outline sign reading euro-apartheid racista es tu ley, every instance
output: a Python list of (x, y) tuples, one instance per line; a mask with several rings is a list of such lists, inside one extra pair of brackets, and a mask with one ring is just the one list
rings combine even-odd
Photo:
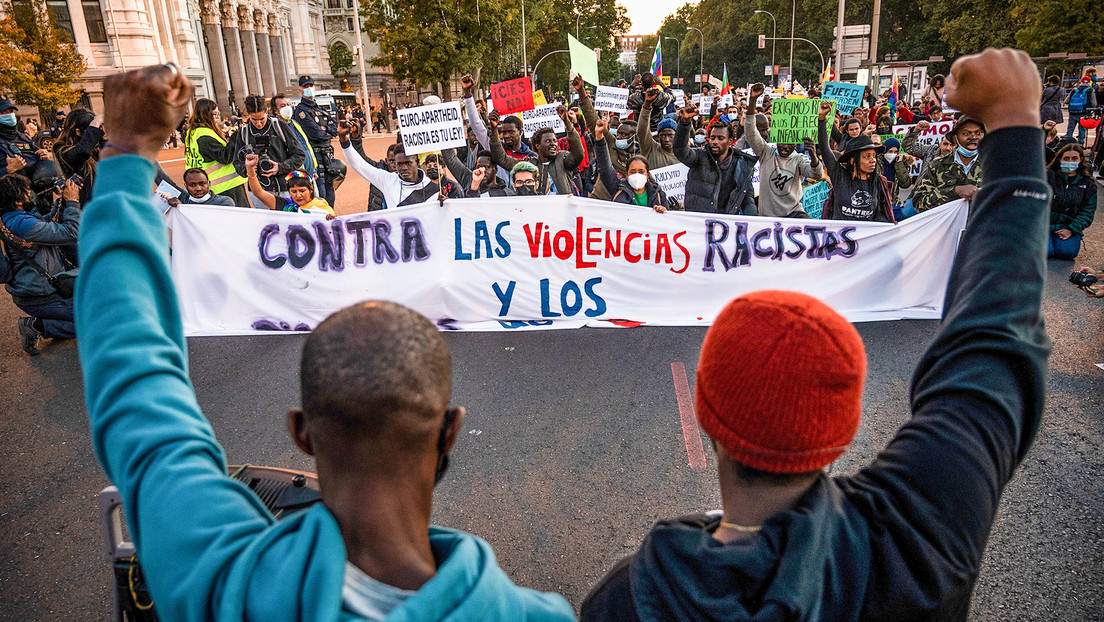
[(955, 201), (896, 224), (819, 220), (801, 220), (653, 210), (570, 196), (449, 200), (325, 220), (323, 215), (189, 205), (172, 209), (172, 272), (179, 294), (185, 329), (188, 335), (251, 334), (266, 330), (308, 330), (338, 309), (363, 300), (382, 299), (403, 303), (435, 321), (442, 330), (507, 330), (637, 325), (709, 325), (728, 300), (758, 289), (791, 289), (818, 297), (853, 321), (940, 317), (947, 279), (967, 212), (965, 201)]

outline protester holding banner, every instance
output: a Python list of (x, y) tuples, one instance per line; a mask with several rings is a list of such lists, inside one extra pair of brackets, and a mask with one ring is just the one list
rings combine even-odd
[(977, 165), (978, 146), (985, 135), (985, 127), (977, 121), (963, 115), (955, 124), (949, 135), (953, 137), (956, 147), (952, 153), (934, 159), (929, 162), (927, 174), (917, 184), (914, 194), (914, 205), (919, 213), (959, 198), (972, 200), (982, 182), (981, 167)]
[(877, 159), (885, 148), (874, 144), (870, 137), (864, 134), (847, 142), (846, 147), (839, 157), (830, 149), (826, 127), (826, 117), (832, 111), (833, 103), (824, 99), (820, 105), (818, 116), (818, 141), (826, 170), (832, 183), (832, 189), (824, 206), (822, 218), (836, 220), (859, 220), (895, 223), (892, 207), (892, 185), (878, 172)]
[(519, 162), (526, 161), (536, 166), (539, 172), (537, 194), (574, 194), (572, 180), (575, 170), (585, 157), (581, 141), (574, 125), (567, 118), (568, 109), (561, 104), (556, 111), (565, 126), (570, 151), (559, 151), (555, 131), (550, 127), (542, 127), (533, 134), (532, 142), (536, 151), (536, 156), (521, 158), (513, 157), (506, 153), (499, 136), (497, 111), (493, 111), (489, 118), (490, 141), (492, 160), (496, 165), (512, 170)]
[(943, 325), (914, 374), (910, 420), (868, 466), (852, 475), (827, 476), (824, 470), (847, 449), (859, 427), (867, 363), (861, 338), (852, 325), (820, 301), (799, 293), (778, 291), (752, 293), (732, 301), (707, 332), (697, 370), (696, 413), (715, 450), (722, 511), (657, 522), (636, 554), (618, 563), (582, 602), (581, 620), (965, 620), (1003, 490), (1030, 449), (1043, 413), (1049, 343), (1041, 313), (1048, 190), (1043, 179), (1035, 67), (1026, 53), (1005, 49), (957, 59), (947, 86), (949, 101), (994, 129), (982, 146), (987, 186), (978, 196), (947, 287)]
[(211, 190), (217, 194), (231, 199), (235, 205), (246, 208), (249, 204), (245, 189), (246, 179), (238, 174), (233, 165), (234, 148), (228, 146), (219, 110), (215, 101), (202, 98), (197, 100), (194, 110), (188, 120), (185, 141), (185, 163), (188, 168), (198, 168), (204, 170), (211, 179)]
[[(805, 178), (819, 179), (823, 174), (823, 168), (810, 140), (805, 144), (805, 154), (795, 152), (796, 145), (779, 143), (775, 147), (765, 140), (755, 126), (757, 115), (746, 114), (744, 122), (744, 136), (760, 163), (760, 191), (758, 203), (758, 216), (809, 218), (802, 206), (802, 183)], [(749, 110), (753, 108), (755, 99), (766, 90), (763, 84), (758, 83), (751, 86), (749, 93)]]
[(440, 186), (432, 181), (419, 167), (417, 158), (407, 155), (401, 145), (397, 144), (394, 153), (395, 172), (378, 168), (367, 161), (353, 148), (351, 141), (353, 123), (346, 121), (340, 121), (337, 127), (337, 135), (347, 164), (375, 187), (379, 188), (384, 197), (384, 209), (407, 205), (418, 204), (436, 198), (440, 192)]
[(688, 143), (693, 121), (698, 112), (695, 104), (690, 102), (680, 112), (673, 149), (678, 159), (690, 169), (685, 188), (684, 207), (686, 211), (748, 215), (757, 214), (752, 183), (755, 161), (754, 156), (733, 149), (734, 131), (729, 123), (719, 122), (710, 127), (706, 148), (689, 148)]
[(284, 199), (290, 198), (286, 183), (286, 177), (290, 172), (303, 168), (305, 156), (289, 126), (281, 120), (268, 114), (268, 107), (263, 97), (254, 95), (245, 98), (245, 109), (248, 119), (231, 139), (230, 146), (234, 156), (234, 165), (239, 175), (246, 176), (245, 156), (249, 153), (258, 154), (260, 162), (258, 166), (259, 181), (265, 191)]
[(1060, 148), (1048, 167), (1047, 180), (1053, 194), (1050, 215), (1050, 235), (1048, 247), (1048, 256), (1060, 259), (1073, 259), (1078, 255), (1085, 229), (1092, 224), (1097, 206), (1097, 186), (1093, 179), (1085, 149), (1076, 143), (1069, 143)]
[(652, 179), (647, 159), (640, 155), (631, 156), (627, 164), (627, 174), (623, 179), (619, 178), (610, 161), (607, 142), (603, 139), (607, 129), (607, 121), (598, 118), (594, 129), (597, 169), (604, 185), (614, 189), (610, 200), (614, 202), (653, 208), (658, 213), (665, 213), (670, 205), (665, 193)]

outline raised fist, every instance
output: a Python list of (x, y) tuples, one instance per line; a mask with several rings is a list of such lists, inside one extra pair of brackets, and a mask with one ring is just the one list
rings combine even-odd
[[(353, 131), (353, 124), (347, 121), (342, 121), (338, 123), (337, 130), (337, 136), (342, 144), (346, 143), (350, 141), (350, 137)], [(247, 162), (249, 157), (247, 156)]]
[(916, 128), (918, 132), (922, 132), (926, 131), (931, 128), (931, 123), (926, 120), (922, 120), (917, 123)]
[(658, 87), (653, 86), (647, 90), (644, 94), (644, 99), (647, 104), (652, 104), (658, 97), (660, 91), (659, 91)]
[(595, 123), (594, 128), (594, 137), (596, 141), (603, 139), (604, 135), (607, 130), (608, 126), (608, 122), (603, 118), (599, 118)]
[(194, 86), (179, 70), (174, 64), (168, 63), (111, 75), (106, 78), (104, 84), (105, 113), (104, 130), (114, 144), (119, 145), (124, 151), (130, 151), (155, 162), (162, 146), (188, 108), (194, 92)]
[(568, 122), (568, 110), (565, 105), (560, 104), (556, 110), (557, 114), (565, 123)]
[(465, 96), (470, 96), (472, 91), (474, 87), (474, 78), (469, 74), (465, 74), (461, 79), (461, 85), (464, 90)]
[(749, 96), (749, 100), (753, 100), (756, 99), (765, 92), (765, 86), (761, 83), (757, 83), (750, 86)]
[(679, 119), (685, 121), (692, 121), (698, 114), (698, 110), (697, 105), (692, 100), (686, 103), (686, 106), (679, 111)]
[(488, 127), (495, 130), (498, 126), (500, 121), (500, 114), (498, 110), (494, 108), (491, 112), (487, 120)]
[[(985, 125), (987, 132), (1010, 126), (1040, 126), (1039, 102), (1042, 90), (1035, 64), (1025, 52), (1009, 48), (996, 49), (988, 48), (981, 53), (961, 57), (955, 61), (946, 80), (945, 96), (948, 103), (969, 117), (977, 120)], [(992, 95), (997, 92), (1001, 92), (1000, 98)]]
[(576, 75), (571, 81), (571, 87), (577, 91), (581, 93), (585, 87), (584, 82), (581, 76)]
[(832, 103), (829, 101), (821, 101), (818, 112), (818, 118), (821, 120), (825, 120), (832, 109)]

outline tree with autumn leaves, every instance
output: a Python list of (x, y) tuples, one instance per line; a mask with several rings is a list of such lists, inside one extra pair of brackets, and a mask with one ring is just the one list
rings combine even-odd
[(42, 111), (46, 112), (80, 101), (81, 92), (73, 86), (85, 70), (85, 62), (68, 35), (57, 28), (52, 14), (46, 7), (44, 0), (21, 0), (17, 2), (6, 1), (1, 5), (3, 16), (0, 20), (0, 73), (0, 92), (17, 103), (37, 106)]

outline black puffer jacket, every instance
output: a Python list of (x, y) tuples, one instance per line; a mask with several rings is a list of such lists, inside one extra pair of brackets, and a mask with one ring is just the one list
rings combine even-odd
[[(735, 158), (726, 169), (722, 168), (708, 149), (688, 148), (691, 123), (680, 120), (677, 126), (673, 149), (679, 160), (690, 168), (685, 190), (684, 206), (686, 211), (748, 215), (757, 215), (752, 182), (756, 158), (731, 148), (729, 158)], [(736, 185), (727, 197), (719, 197), (722, 184), (721, 173), (733, 176)]]

